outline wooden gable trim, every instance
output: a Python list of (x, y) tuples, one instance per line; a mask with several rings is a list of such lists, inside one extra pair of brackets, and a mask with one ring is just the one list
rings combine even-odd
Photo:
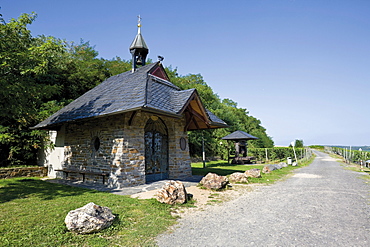
[(184, 128), (184, 131), (187, 131), (189, 127), (193, 120), (194, 116), (190, 114), (185, 114), (186, 122), (186, 124)]
[(195, 101), (197, 103), (198, 107), (203, 115), (208, 119), (208, 116), (203, 105), (197, 92), (196, 90), (196, 88), (190, 97), (189, 97), (187, 101), (184, 105), (182, 109), (179, 113), (180, 114), (182, 114), (191, 104), (191, 102)]
[[(197, 129), (208, 129), (212, 128), (210, 119), (209, 118), (202, 103), (198, 94), (196, 90), (195, 90), (193, 94), (192, 94), (184, 105), (184, 106), (180, 113), (184, 113), (185, 115), (186, 120), (186, 124), (184, 128), (184, 131), (188, 131), (192, 123), (196, 128)], [(206, 127), (203, 127), (199, 126), (199, 122), (203, 122)], [(194, 109), (193, 105), (194, 107), (195, 105), (197, 109), (198, 107), (198, 111)]]
[(191, 124), (194, 124), (196, 127), (196, 129), (200, 129), (200, 127), (194, 116), (194, 114), (193, 116), (190, 112), (186, 112), (186, 116), (187, 122), (186, 126), (184, 127), (184, 131), (188, 131)]
[(187, 110), (194, 116), (206, 123), (208, 125), (209, 125), (207, 120), (209, 119), (205, 118), (206, 117), (202, 115), (197, 112), (189, 105)]
[[(191, 124), (194, 124), (197, 130), (198, 129), (208, 129), (212, 128), (207, 118), (204, 116), (200, 114), (192, 108), (190, 104), (189, 104), (185, 112), (186, 124), (184, 128), (184, 131), (188, 131)], [(205, 124), (206, 128), (203, 127), (203, 128), (199, 126), (199, 122), (201, 122)]]

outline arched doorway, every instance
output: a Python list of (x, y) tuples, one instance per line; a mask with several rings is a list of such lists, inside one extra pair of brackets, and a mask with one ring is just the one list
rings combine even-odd
[(145, 166), (146, 182), (155, 181), (168, 178), (168, 172), (169, 168), (168, 161), (168, 132), (166, 127), (163, 121), (159, 118), (153, 115), (147, 122), (145, 128)]

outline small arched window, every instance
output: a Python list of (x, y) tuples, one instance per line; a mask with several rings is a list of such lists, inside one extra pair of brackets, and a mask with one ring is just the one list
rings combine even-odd
[(100, 147), (101, 142), (100, 141), (99, 137), (94, 137), (92, 141), (92, 146), (94, 151), (98, 151)]

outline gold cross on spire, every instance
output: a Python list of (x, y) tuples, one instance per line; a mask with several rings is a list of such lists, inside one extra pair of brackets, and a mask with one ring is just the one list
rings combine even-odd
[(138, 27), (141, 27), (141, 19), (142, 19), (140, 15), (136, 16), (138, 17)]

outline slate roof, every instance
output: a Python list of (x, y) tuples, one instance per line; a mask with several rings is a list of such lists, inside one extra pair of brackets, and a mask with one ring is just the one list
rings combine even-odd
[(254, 136), (249, 134), (246, 132), (238, 130), (220, 139), (227, 140), (247, 140), (258, 139), (258, 138)]
[[(118, 114), (139, 109), (182, 118), (182, 114), (189, 103), (195, 97), (199, 97), (195, 89), (181, 90), (170, 82), (151, 74), (152, 71), (162, 65), (158, 62), (139, 67), (135, 72), (128, 71), (118, 75), (109, 78), (48, 118), (32, 128), (37, 129), (52, 129), (66, 122), (75, 121), (88, 118)], [(205, 110), (211, 128), (228, 127), (226, 123), (207, 110)]]

